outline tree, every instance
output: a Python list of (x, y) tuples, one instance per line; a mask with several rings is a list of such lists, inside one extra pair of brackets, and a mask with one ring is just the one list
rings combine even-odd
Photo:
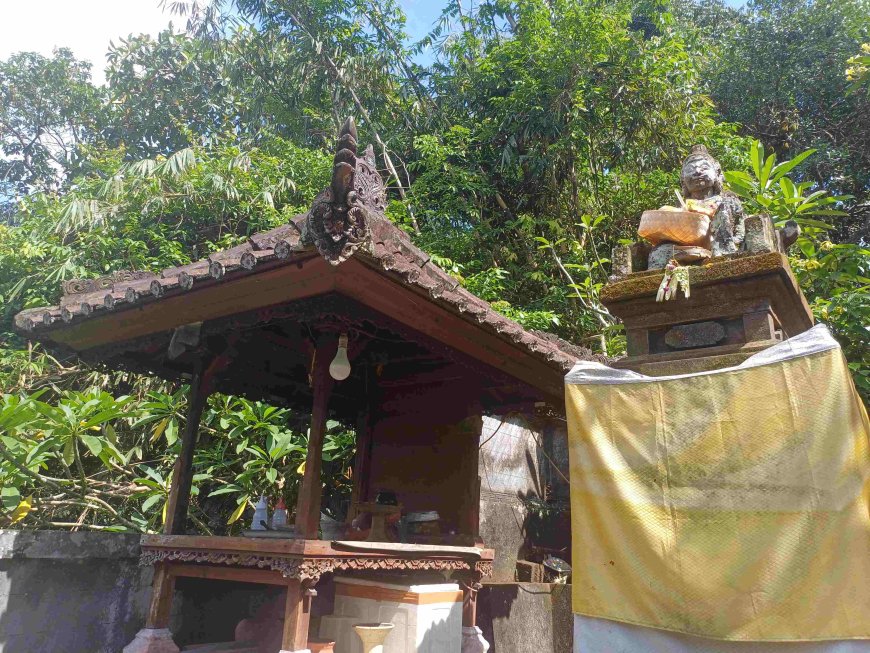
[[(0, 227), (0, 495), (7, 525), (157, 531), (183, 423), (187, 390), (123, 372), (108, 373), (55, 357), (13, 334), (10, 319), (21, 308), (56, 303), (61, 280), (127, 269), (158, 269), (188, 262), (288, 220), (328, 184), (335, 134), (347, 114), (356, 115), (364, 138), (373, 140), (391, 194), (387, 214), (466, 287), (527, 328), (546, 329), (615, 355), (624, 349), (620, 327), (598, 301), (613, 245), (634, 238), (641, 210), (673, 201), (681, 161), (692, 144), (703, 143), (721, 161), (748, 210), (801, 220), (805, 231), (790, 262), (818, 318), (829, 323), (843, 344), (862, 393), (870, 387), (867, 334), (870, 258), (857, 226), (867, 195), (867, 93), (849, 86), (863, 78), (860, 44), (868, 42), (866, 0), (760, 0), (739, 11), (716, 0), (489, 0), (446, 3), (440, 24), (419, 44), (408, 43), (402, 12), (393, 0), (234, 0), (207, 2), (167, 2), (188, 19), (187, 32), (128, 37), (111, 46), (105, 89), (89, 84), (88, 65), (59, 50), (52, 59), (23, 53), (1, 64), (0, 166), (7, 219)], [(250, 498), (283, 482), (285, 498), (293, 497), (305, 446), (306, 416), (238, 397), (213, 396), (203, 417), (203, 435), (194, 463), (193, 522), (202, 533), (240, 529)], [(330, 422), (325, 470), (333, 509), (347, 499), (354, 432)], [(434, 59), (421, 65), (415, 53), (433, 47)], [(840, 231), (833, 229), (844, 206), (851, 212)]]
[(745, 133), (762, 141), (782, 158), (812, 147), (818, 153), (797, 172), (799, 181), (808, 179), (837, 193), (854, 195), (848, 217), (839, 223), (841, 236), (853, 242), (870, 239), (870, 203), (870, 95), (848, 92), (849, 81), (842, 73), (870, 34), (870, 3), (866, 0), (753, 0), (734, 22), (708, 33), (704, 51), (705, 70), (713, 100), (725, 120), (741, 124)]
[(5, 200), (4, 214), (12, 211), (8, 200), (39, 191), (57, 192), (69, 175), (77, 172), (83, 161), (82, 146), (92, 142), (99, 130), (103, 108), (99, 91), (90, 82), (90, 63), (76, 60), (69, 49), (58, 49), (51, 59), (35, 53), (19, 53), (0, 63), (0, 192), (0, 197)]
[(671, 192), (682, 157), (694, 142), (705, 142), (729, 164), (743, 148), (728, 126), (717, 125), (710, 101), (702, 92), (697, 68), (680, 36), (661, 23), (662, 35), (649, 39), (643, 30), (636, 29), (632, 3), (560, 2), (531, 1), (515, 4), (481, 3), (476, 14), (459, 16), (461, 32), (440, 42), (440, 62), (433, 80), (438, 106), (449, 127), (416, 140), (419, 159), (412, 165), (417, 176), (411, 188), (411, 199), (419, 206), (424, 246), (466, 266), (466, 271), (478, 273), (490, 268), (503, 270), (504, 299), (514, 306), (553, 312), (560, 320), (559, 330), (570, 339), (599, 342), (601, 333), (612, 333), (611, 321), (597, 300), (597, 291), (606, 280), (609, 252), (618, 239), (632, 237), (641, 210), (661, 203)]

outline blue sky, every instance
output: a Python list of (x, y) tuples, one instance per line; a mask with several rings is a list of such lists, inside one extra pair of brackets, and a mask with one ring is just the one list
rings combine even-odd
[[(442, 7), (446, 5), (446, 0), (442, 1), (434, 0), (399, 0), (399, 4), (406, 14), (407, 18), (406, 30), (413, 40), (419, 39), (430, 31), (440, 16)], [(742, 7), (747, 0), (725, 0), (728, 5), (735, 7)], [(468, 3), (463, 1), (464, 5)]]
[[(78, 58), (93, 62), (93, 75), (95, 83), (102, 83), (104, 63), (109, 41), (132, 34), (155, 34), (166, 27), (173, 18), (159, 7), (159, 0), (0, 0), (2, 15), (0, 22), (0, 59), (6, 59), (12, 53), (22, 51), (35, 51), (50, 56), (54, 47), (70, 47)], [(442, 8), (448, 0), (398, 0), (407, 16), (407, 31), (413, 40), (417, 40), (429, 32), (437, 21)], [(745, 0), (726, 0), (734, 6), (741, 6)], [(176, 26), (183, 21), (174, 18)], [(466, 5), (473, 0), (462, 0)]]

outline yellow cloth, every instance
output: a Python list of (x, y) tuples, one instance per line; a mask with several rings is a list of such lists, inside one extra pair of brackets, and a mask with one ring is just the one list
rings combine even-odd
[(843, 355), (823, 326), (802, 335), (829, 344), (796, 350), (783, 343), (766, 351), (763, 362), (746, 361), (742, 366), (723, 371), (657, 379), (589, 363), (579, 364), (566, 379), (570, 458), (573, 556), (573, 601), (574, 613), (721, 639), (769, 641), (870, 638), (870, 430), (866, 411), (855, 391)]

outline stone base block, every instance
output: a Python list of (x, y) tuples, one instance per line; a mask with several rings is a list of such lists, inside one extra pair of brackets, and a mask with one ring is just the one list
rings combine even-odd
[(175, 643), (169, 630), (167, 629), (160, 629), (144, 628), (138, 632), (132, 642), (125, 647), (122, 653), (180, 653), (180, 649)]
[(461, 653), (487, 653), (491, 645), (486, 641), (480, 628), (476, 626), (462, 628), (462, 636)]

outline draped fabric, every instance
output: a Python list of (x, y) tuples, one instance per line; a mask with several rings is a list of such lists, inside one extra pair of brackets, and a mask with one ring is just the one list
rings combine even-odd
[(870, 639), (870, 428), (865, 408), (856, 393), (841, 349), (822, 325), (753, 356), (738, 367), (673, 377), (650, 377), (589, 362), (579, 363), (566, 378), (571, 484), (573, 557), (573, 610), (579, 615), (724, 640), (777, 641)]

